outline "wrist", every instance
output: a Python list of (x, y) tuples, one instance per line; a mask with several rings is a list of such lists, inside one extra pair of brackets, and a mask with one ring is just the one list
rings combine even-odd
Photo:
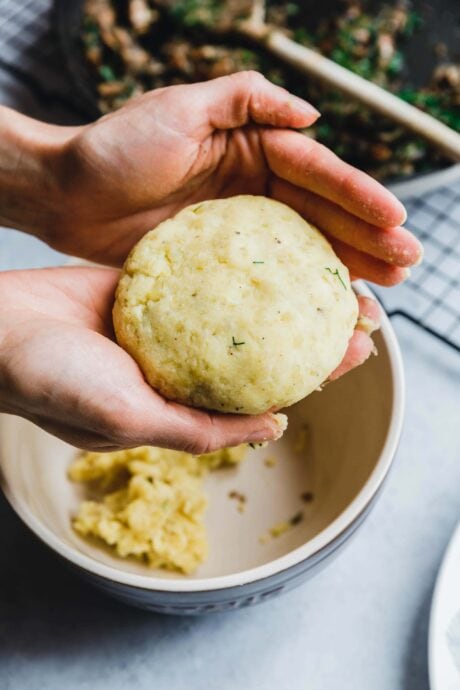
[(58, 175), (59, 163), (65, 145), (75, 132), (76, 128), (51, 125), (37, 121), (0, 105), (0, 225), (18, 229), (48, 241), (54, 234), (65, 205)]

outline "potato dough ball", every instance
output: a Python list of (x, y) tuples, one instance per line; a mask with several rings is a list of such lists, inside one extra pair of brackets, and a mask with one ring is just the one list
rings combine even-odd
[(226, 199), (214, 200), (189, 206), (145, 235), (131, 252), (125, 264), (117, 292), (113, 315), (117, 341), (137, 362), (151, 386), (169, 399), (193, 406), (233, 413), (255, 414), (291, 405), (314, 391), (342, 361), (358, 315), (358, 305), (350, 284), (349, 273), (321, 233), (285, 204), (260, 196), (242, 195)]

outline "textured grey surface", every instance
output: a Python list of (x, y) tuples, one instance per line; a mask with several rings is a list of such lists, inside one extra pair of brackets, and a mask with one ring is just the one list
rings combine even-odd
[[(397, 460), (377, 506), (344, 552), (322, 573), (299, 589), (259, 607), (200, 619), (167, 618), (129, 608), (108, 599), (81, 582), (36, 541), (0, 497), (0, 690), (121, 690), (130, 687), (140, 690), (215, 690), (279, 690), (428, 690), (426, 643), (430, 601), (436, 574), (445, 547), (459, 517), (460, 452), (459, 410), (460, 359), (450, 349), (403, 320), (395, 321), (406, 367), (408, 392), (406, 424)], [(11, 0), (0, 0), (0, 100), (45, 119), (77, 122), (77, 117), (54, 93), (47, 74), (47, 97), (35, 98), (27, 83), (8, 72), (8, 63), (27, 67), (30, 41), (38, 38), (32, 11), (49, 17), (50, 0), (37, 0), (21, 3)], [(0, 230), (0, 269), (58, 264), (62, 258), (39, 242), (17, 232)], [(27, 7), (19, 16), (22, 23), (22, 49), (14, 37), (6, 44), (4, 23), (9, 13)], [(45, 25), (38, 24), (38, 35), (52, 41)]]

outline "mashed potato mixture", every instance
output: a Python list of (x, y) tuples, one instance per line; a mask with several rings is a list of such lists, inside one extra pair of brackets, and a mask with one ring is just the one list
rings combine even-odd
[(286, 205), (264, 197), (244, 195), (189, 206), (145, 235), (133, 249), (125, 264), (117, 292), (113, 315), (117, 340), (136, 360), (149, 383), (166, 397), (189, 405), (233, 413), (255, 414), (291, 405), (317, 389), (342, 360), (358, 316), (358, 305), (350, 284), (349, 273), (322, 234)]
[(107, 453), (85, 452), (76, 459), (69, 469), (70, 480), (84, 483), (96, 496), (95, 500), (87, 500), (82, 503), (73, 523), (75, 529), (80, 535), (96, 537), (112, 547), (122, 557), (137, 557), (152, 567), (191, 573), (205, 560), (208, 550), (204, 518), (207, 502), (203, 489), (203, 480), (208, 472), (224, 465), (236, 464), (244, 458), (247, 446), (220, 450), (206, 455), (196, 456), (183, 452), (147, 447)]

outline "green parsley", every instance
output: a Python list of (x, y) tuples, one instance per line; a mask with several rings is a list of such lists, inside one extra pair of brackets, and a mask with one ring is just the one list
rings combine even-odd
[(253, 264), (263, 264), (266, 262), (262, 261), (252, 261)]
[(116, 81), (116, 77), (111, 67), (107, 65), (101, 65), (99, 69), (99, 73), (102, 79), (106, 82), (111, 82)]
[(326, 267), (325, 270), (329, 272), (332, 275), (337, 277), (346, 291), (347, 287), (340, 274), (338, 269), (337, 268), (334, 272), (330, 267)]
[(235, 347), (237, 347), (246, 344), (245, 341), (236, 341), (234, 337), (232, 335), (232, 346)]

